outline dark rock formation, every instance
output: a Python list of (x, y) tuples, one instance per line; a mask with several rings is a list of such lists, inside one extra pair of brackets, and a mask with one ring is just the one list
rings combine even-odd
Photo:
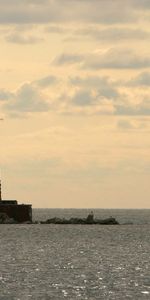
[(39, 223), (44, 224), (90, 224), (109, 225), (118, 225), (119, 223), (115, 218), (111, 217), (104, 219), (94, 219), (93, 215), (89, 214), (87, 218), (69, 218), (71, 219), (59, 218), (55, 217), (50, 219), (47, 219), (46, 221), (42, 221)]
[[(92, 211), (86, 218), (81, 218), (73, 217), (69, 219), (55, 217), (50, 219), (48, 219), (45, 221), (37, 221), (33, 222), (27, 221), (21, 223), (23, 224), (72, 224), (91, 225), (95, 224), (102, 225), (115, 225), (119, 224), (117, 220), (115, 218), (111, 217), (104, 219), (94, 219), (94, 216)], [(6, 213), (2, 212), (0, 212), (0, 224), (18, 224), (21, 222), (18, 222), (12, 218), (9, 217)]]

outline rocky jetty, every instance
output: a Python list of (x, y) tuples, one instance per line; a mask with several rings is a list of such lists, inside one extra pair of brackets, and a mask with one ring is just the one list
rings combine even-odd
[(68, 219), (55, 217), (53, 218), (47, 219), (46, 221), (42, 221), (39, 223), (44, 224), (78, 224), (85, 225), (89, 224), (91, 225), (95, 224), (102, 225), (118, 225), (119, 223), (114, 217), (110, 217), (105, 219), (93, 219), (95, 218), (90, 215), (92, 214), (90, 214), (86, 217), (88, 218), (72, 218)]
[(115, 218), (111, 216), (111, 217), (104, 219), (95, 219), (92, 211), (86, 218), (81, 218), (73, 217), (69, 219), (61, 218), (56, 217), (48, 219), (44, 221), (26, 222), (18, 222), (13, 219), (14, 218), (9, 218), (7, 214), (5, 213), (0, 213), (0, 224), (72, 224), (91, 225), (95, 224), (104, 225), (118, 225), (119, 223)]

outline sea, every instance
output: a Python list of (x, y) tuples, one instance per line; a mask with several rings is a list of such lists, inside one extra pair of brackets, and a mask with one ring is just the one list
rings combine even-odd
[(6, 224), (0, 225), (0, 300), (55, 300), (64, 299), (73, 300), (78, 299), (87, 300), (93, 300), (97, 299), (102, 300), (150, 299), (150, 210), (142, 210), (92, 209), (95, 217), (103, 219), (112, 216), (118, 220), (120, 225), (69, 225), (38, 224), (40, 220), (45, 220), (52, 217), (62, 217), (66, 218), (75, 217), (86, 217), (91, 210), (89, 209), (33, 209), (33, 219), (37, 224)]

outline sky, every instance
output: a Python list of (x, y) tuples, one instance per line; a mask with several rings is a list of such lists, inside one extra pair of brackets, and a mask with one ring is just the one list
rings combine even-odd
[(144, 0), (10, 0), (0, 1), (0, 120), (0, 158), (0, 162), (3, 199), (17, 199), (19, 203), (32, 203), (33, 208), (150, 208), (150, 78), (150, 0)]

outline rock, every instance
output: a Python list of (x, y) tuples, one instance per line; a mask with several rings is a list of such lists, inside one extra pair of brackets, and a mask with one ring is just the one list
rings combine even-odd
[(101, 220), (103, 219), (94, 219), (93, 215), (90, 214), (86, 217), (88, 218), (75, 218), (73, 217), (69, 219), (55, 217), (50, 219), (45, 220), (47, 221), (42, 221), (39, 223), (44, 224), (82, 224), (88, 224), (93, 225), (91, 224), (108, 225), (118, 225), (119, 223), (115, 218), (111, 217)]
[(96, 225), (97, 224), (106, 225), (118, 225), (119, 223), (115, 218), (111, 217), (101, 220), (97, 219), (99, 220), (95, 220)]
[(91, 212), (88, 216), (87, 215), (86, 222), (87, 224), (91, 224), (95, 223), (94, 220), (94, 215), (92, 211)]

